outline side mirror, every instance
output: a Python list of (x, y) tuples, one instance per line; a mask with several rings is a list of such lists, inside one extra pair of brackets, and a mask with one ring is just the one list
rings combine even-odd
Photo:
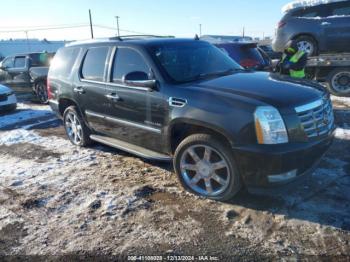
[(148, 76), (145, 72), (137, 71), (133, 71), (135, 72), (131, 72), (123, 76), (122, 81), (127, 85), (137, 87), (143, 87), (148, 88), (152, 90), (155, 89), (156, 85), (156, 80), (152, 79), (150, 80)]

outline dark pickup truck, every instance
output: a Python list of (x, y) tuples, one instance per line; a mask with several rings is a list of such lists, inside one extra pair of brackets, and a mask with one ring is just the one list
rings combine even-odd
[(51, 64), (48, 77), (48, 93), (50, 106), (63, 120), (67, 136), (74, 145), (87, 146), (92, 140), (121, 149), (147, 159), (158, 160), (173, 160), (174, 168), (181, 184), (191, 192), (216, 200), (226, 200), (234, 196), (242, 186), (253, 187), (268, 186), (288, 182), (309, 172), (329, 147), (333, 139), (334, 123), (333, 111), (329, 95), (323, 92), (319, 85), (303, 80), (296, 80), (270, 73), (246, 71), (218, 48), (201, 40), (144, 37), (124, 37), (73, 43), (59, 50)]
[(40, 53), (35, 53), (21, 54), (13, 56), (6, 57), (3, 61), (0, 62), (0, 83), (12, 87), (16, 93), (27, 93), (31, 87), (33, 91), (36, 94), (40, 101), (44, 103), (47, 102), (46, 79), (50, 62), (54, 55), (54, 53), (49, 53), (44, 52)]

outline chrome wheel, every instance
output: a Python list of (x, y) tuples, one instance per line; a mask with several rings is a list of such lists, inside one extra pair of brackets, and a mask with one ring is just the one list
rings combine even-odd
[(298, 47), (299, 50), (302, 51), (306, 52), (308, 54), (313, 54), (314, 52), (314, 47), (313, 43), (306, 41), (301, 41), (297, 43)]
[(223, 155), (210, 146), (206, 145), (193, 145), (186, 149), (183, 153), (180, 160), (180, 164), (181, 176), (188, 187), (196, 193), (209, 197), (216, 196), (224, 192), (229, 187), (231, 176), (231, 171), (227, 162)]
[(350, 92), (350, 72), (344, 71), (345, 72), (340, 72), (334, 75), (331, 81), (332, 86), (335, 91), (339, 93), (346, 93)]
[(78, 145), (82, 142), (82, 138), (83, 134), (82, 126), (78, 118), (74, 112), (68, 112), (68, 113), (65, 118), (65, 127), (67, 134), (72, 142), (76, 145)]

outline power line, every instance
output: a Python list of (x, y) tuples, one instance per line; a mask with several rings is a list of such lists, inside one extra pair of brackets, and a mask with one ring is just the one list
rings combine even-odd
[[(42, 31), (50, 30), (69, 29), (86, 27), (90, 27), (90, 24), (86, 23), (85, 24), (81, 23), (83, 24), (59, 25), (55, 25), (44, 27), (32, 27), (24, 28), (13, 30), (0, 30), (0, 33), (12, 33), (23, 32)], [(122, 32), (137, 34), (140, 34), (149, 35), (149, 33), (140, 32), (131, 30), (123, 29), (118, 29)], [(95, 27), (112, 30), (115, 31), (115, 27), (108, 26), (99, 24), (94, 24), (94, 28)]]

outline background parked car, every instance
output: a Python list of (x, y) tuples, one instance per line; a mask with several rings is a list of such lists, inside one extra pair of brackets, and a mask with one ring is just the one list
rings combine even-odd
[[(51, 59), (54, 55), (54, 53), (49, 53), (43, 52), (41, 53), (36, 53), (22, 54), (14, 56), (6, 57), (0, 64), (0, 83), (13, 87), (17, 93), (26, 93), (33, 84), (33, 90), (36, 95), (40, 94), (37, 83), (32, 81), (31, 78), (30, 72), (33, 68), (38, 67), (48, 67)], [(44, 83), (46, 85), (44, 80), (43, 84)]]
[(8, 87), (4, 86), (5, 85), (0, 85), (0, 113), (7, 111), (12, 111), (16, 109), (17, 104), (17, 100), (13, 90)]
[(325, 4), (321, 1), (315, 1), (318, 5), (294, 7), (293, 5), (286, 9), (286, 13), (279, 23), (276, 33), (276, 37), (273, 43), (273, 49), (278, 52), (282, 52), (287, 42), (292, 39), (296, 40), (300, 48), (312, 55), (316, 55), (320, 53), (329, 52), (346, 52), (350, 51), (350, 1), (333, 2)]
[(270, 71), (272, 63), (268, 55), (263, 51), (257, 47), (257, 43), (247, 42), (231, 42), (229, 43), (215, 43), (214, 45), (222, 50), (239, 64), (246, 69), (256, 70), (261, 71)]

